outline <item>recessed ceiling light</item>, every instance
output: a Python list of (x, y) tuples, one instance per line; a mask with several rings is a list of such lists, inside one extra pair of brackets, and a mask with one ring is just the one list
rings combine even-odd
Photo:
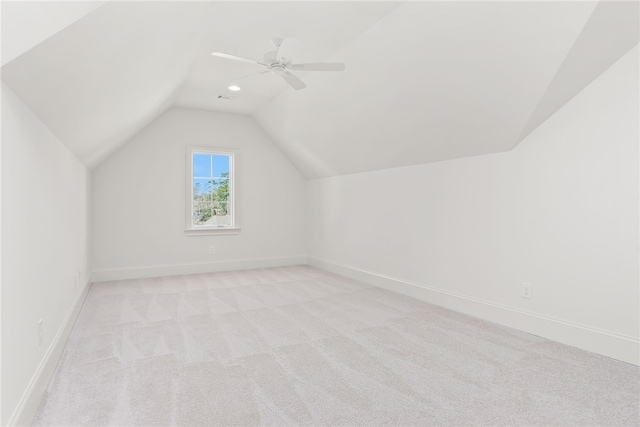
[(228, 86), (228, 89), (232, 91), (239, 91), (242, 89), (239, 86), (235, 85), (232, 85)]

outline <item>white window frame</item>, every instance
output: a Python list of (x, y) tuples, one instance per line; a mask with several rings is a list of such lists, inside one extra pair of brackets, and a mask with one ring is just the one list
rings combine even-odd
[[(237, 183), (238, 151), (225, 148), (203, 147), (187, 147), (186, 154), (186, 191), (185, 234), (189, 236), (231, 234), (239, 234), (241, 229), (239, 225), (237, 209), (238, 205), (236, 198), (237, 192)], [(229, 156), (229, 188), (231, 220), (231, 225), (217, 225), (199, 226), (193, 225), (193, 154), (222, 155)]]

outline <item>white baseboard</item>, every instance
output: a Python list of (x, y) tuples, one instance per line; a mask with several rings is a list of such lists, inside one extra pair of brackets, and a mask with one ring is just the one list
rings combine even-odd
[(65, 346), (90, 287), (90, 282), (86, 282), (83, 291), (79, 294), (71, 307), (52, 342), (40, 363), (7, 424), (9, 426), (30, 426), (33, 419), (40, 404), (43, 395), (54, 373)]
[(100, 269), (92, 271), (92, 281), (97, 282), (157, 277), (178, 275), (207, 273), (225, 271), (277, 267), (307, 264), (307, 259), (306, 255), (299, 255), (299, 256), (247, 259), (210, 262), (177, 264), (163, 265), (130, 267), (107, 269)]
[(366, 270), (310, 257), (308, 264), (353, 279), (362, 281), (456, 311), (562, 343), (636, 365), (640, 365), (640, 341), (636, 338), (619, 334), (564, 320), (534, 313), (462, 295)]

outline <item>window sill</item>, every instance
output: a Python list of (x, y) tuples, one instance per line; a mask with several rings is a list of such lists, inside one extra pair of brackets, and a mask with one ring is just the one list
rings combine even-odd
[(185, 236), (192, 236), (215, 235), (229, 235), (240, 234), (241, 229), (238, 227), (219, 227), (215, 228), (201, 228), (185, 229)]

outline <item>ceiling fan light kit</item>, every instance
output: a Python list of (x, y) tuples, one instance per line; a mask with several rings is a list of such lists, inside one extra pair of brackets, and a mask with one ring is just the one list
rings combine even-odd
[[(297, 90), (305, 89), (306, 85), (300, 78), (290, 72), (290, 71), (342, 71), (346, 68), (344, 63), (310, 63), (296, 64), (292, 63), (293, 55), (301, 43), (297, 40), (285, 38), (273, 38), (271, 41), (275, 48), (275, 50), (267, 52), (264, 56), (264, 62), (219, 52), (212, 52), (213, 56), (219, 57), (227, 59), (254, 64), (265, 68), (267, 70), (252, 75), (271, 73), (281, 76), (287, 84)], [(235, 84), (229, 85), (229, 90), (235, 91), (239, 91), (240, 87)]]

